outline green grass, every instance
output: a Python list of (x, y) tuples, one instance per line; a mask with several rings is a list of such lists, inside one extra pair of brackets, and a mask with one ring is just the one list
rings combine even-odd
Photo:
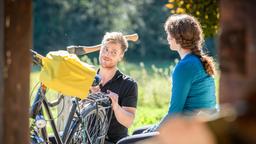
[(141, 127), (144, 126), (155, 124), (161, 120), (163, 116), (167, 113), (168, 105), (164, 105), (163, 107), (150, 106), (146, 105), (144, 106), (139, 106), (137, 109), (136, 116), (133, 124), (129, 129), (129, 133), (131, 133), (136, 129)]
[[(138, 83), (138, 104), (137, 108), (136, 117), (134, 123), (129, 130), (130, 133), (135, 129), (142, 126), (154, 124), (160, 121), (162, 117), (166, 114), (169, 104), (171, 92), (171, 87), (170, 74), (173, 68), (173, 64), (166, 62), (157, 61), (157, 62), (138, 63), (124, 62), (120, 63), (118, 67), (124, 73), (133, 77)], [(38, 72), (34, 71), (31, 74), (31, 90), (38, 81), (39, 77)], [(47, 98), (51, 100), (56, 98), (56, 92), (51, 91), (47, 94)], [(91, 61), (86, 58), (83, 59), (92, 64), (97, 64), (96, 60)], [(216, 91), (217, 93), (219, 84), (219, 79), (217, 76), (216, 81)], [(53, 109), (55, 115), (57, 115), (57, 110)], [(33, 95), (36, 93), (34, 91)]]

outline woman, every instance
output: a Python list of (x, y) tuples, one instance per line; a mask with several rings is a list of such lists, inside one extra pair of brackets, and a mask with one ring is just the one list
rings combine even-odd
[(202, 49), (203, 39), (203, 35), (201, 27), (198, 21), (193, 17), (189, 15), (183, 14), (181, 15), (174, 15), (168, 18), (165, 24), (165, 28), (167, 35), (167, 39), (171, 49), (178, 52), (181, 59), (174, 69), (172, 76), (172, 95), (168, 115), (169, 116), (179, 113), (180, 114), (190, 115), (199, 110), (204, 109), (208, 109), (210, 110), (215, 109), (216, 104), (215, 87), (213, 76), (215, 72), (214, 64), (212, 58), (203, 53)]
[[(149, 128), (142, 133), (155, 132), (162, 125), (165, 120), (174, 115), (179, 114), (189, 116), (196, 115), (200, 111), (205, 111), (210, 112), (215, 111), (216, 106), (215, 85), (214, 81), (213, 76), (215, 72), (214, 64), (212, 58), (203, 53), (202, 48), (203, 41), (204, 43), (202, 29), (197, 19), (192, 16), (185, 14), (179, 14), (170, 16), (165, 23), (165, 30), (167, 34), (167, 40), (171, 50), (177, 51), (181, 59), (175, 67), (172, 76), (172, 92), (170, 104), (168, 112), (159, 124)], [(118, 143), (128, 143), (134, 140), (132, 135), (130, 138), (124, 138), (127, 140), (122, 140)], [(145, 134), (141, 134), (141, 137), (137, 135), (136, 137), (142, 139), (142, 137), (150, 137), (153, 135), (145, 136)], [(156, 133), (152, 135), (159, 134)]]

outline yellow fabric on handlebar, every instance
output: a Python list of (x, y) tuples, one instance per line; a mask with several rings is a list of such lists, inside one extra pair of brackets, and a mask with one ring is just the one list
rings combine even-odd
[(88, 96), (89, 90), (90, 88), (96, 75), (96, 70), (92, 68), (92, 66), (85, 63), (79, 60), (79, 59), (76, 55), (72, 54), (70, 54), (66, 51), (52, 51), (54, 52), (49, 52), (46, 57), (42, 58), (42, 62), (43, 66), (41, 71), (40, 74), (40, 81), (48, 87), (57, 91), (58, 91), (67, 96), (72, 96), (77, 97), (81, 99), (83, 99)]

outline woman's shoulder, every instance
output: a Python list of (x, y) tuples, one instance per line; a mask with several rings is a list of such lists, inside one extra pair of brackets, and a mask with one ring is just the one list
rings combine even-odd
[(202, 65), (199, 58), (196, 56), (192, 54), (190, 54), (185, 57), (185, 58), (180, 61), (179, 62), (175, 67), (174, 72), (175, 73), (190, 75), (195, 75), (198, 71), (202, 71), (199, 69), (202, 69)]
[(200, 58), (196, 55), (191, 53), (187, 55), (183, 58), (185, 59), (182, 59), (182, 62), (185, 63), (189, 63), (193, 62), (191, 63), (200, 62)]
[(189, 75), (193, 75), (194, 72), (192, 71), (194, 71), (193, 66), (191, 63), (192, 62), (186, 61), (188, 60), (184, 61), (183, 60), (179, 62), (175, 67), (173, 72), (173, 76), (179, 76), (184, 77), (186, 74), (186, 76)]
[(196, 56), (192, 54), (189, 54), (187, 55), (181, 60), (179, 62), (176, 66), (177, 68), (188, 69), (194, 69), (194, 67), (198, 62), (200, 59), (196, 57)]
[(183, 59), (180, 61), (180, 65), (190, 69), (200, 69), (204, 68), (201, 66), (203, 66), (201, 61), (199, 57), (193, 54), (190, 54), (188, 55)]

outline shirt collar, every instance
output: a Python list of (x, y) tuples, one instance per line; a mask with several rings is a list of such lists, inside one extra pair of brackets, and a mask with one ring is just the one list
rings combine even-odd
[[(111, 80), (108, 82), (111, 82), (118, 79), (119, 78), (123, 76), (123, 73), (118, 69), (117, 69), (115, 74)], [(98, 75), (99, 73), (100, 69), (98, 69), (97, 72)]]

